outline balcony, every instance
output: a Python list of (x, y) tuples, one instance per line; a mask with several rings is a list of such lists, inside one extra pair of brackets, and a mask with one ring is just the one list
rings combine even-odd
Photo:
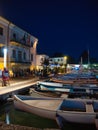
[(21, 63), (27, 64), (31, 64), (31, 61), (24, 61), (21, 59), (12, 58), (11, 57), (10, 62)]
[(27, 43), (25, 42), (27, 41), (15, 39), (11, 39), (10, 41), (10, 45), (19, 46), (27, 47), (31, 47), (31, 45)]

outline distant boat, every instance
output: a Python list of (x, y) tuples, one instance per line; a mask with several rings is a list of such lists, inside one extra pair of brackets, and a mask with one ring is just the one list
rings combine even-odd
[(87, 124), (95, 124), (97, 129), (98, 125), (98, 100), (84, 99), (76, 98), (78, 99), (71, 99), (51, 98), (35, 98), (30, 96), (14, 95), (14, 104), (15, 108), (16, 108), (23, 111), (32, 113), (37, 115), (43, 117), (56, 120), (61, 127), (63, 125), (62, 120), (66, 122), (80, 123)]
[(64, 84), (73, 84), (71, 85), (76, 84), (89, 84), (87, 83), (92, 84), (98, 84), (98, 81), (95, 75), (91, 73), (83, 73), (83, 72), (79, 74), (75, 73), (76, 74), (72, 73), (61, 76), (54, 77), (50, 79), (52, 82)]

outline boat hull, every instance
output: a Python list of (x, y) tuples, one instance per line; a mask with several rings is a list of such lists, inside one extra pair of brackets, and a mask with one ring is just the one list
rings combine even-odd
[[(21, 101), (20, 99), (15, 96), (14, 97), (14, 104), (15, 108), (20, 110), (34, 114), (42, 117), (50, 119), (54, 119), (55, 121), (56, 114), (56, 110), (44, 109), (46, 108), (42, 109), (44, 108), (40, 108), (27, 104), (29, 103), (26, 103), (30, 101), (28, 100), (25, 102)], [(46, 100), (49, 98), (45, 99)]]
[(16, 108), (20, 110), (25, 111), (30, 113), (35, 114), (42, 117), (56, 120), (57, 117), (59, 117), (63, 119), (66, 122), (80, 123), (87, 124), (96, 124), (96, 126), (97, 126), (96, 122), (98, 113), (98, 102), (97, 100), (83, 99), (69, 99), (51, 98), (35, 98), (28, 96), (29, 97), (23, 96), (18, 96), (14, 95), (14, 102), (15, 108)]
[(95, 119), (96, 115), (93, 113), (84, 113), (86, 112), (82, 113), (68, 112), (64, 112), (58, 111), (58, 116), (61, 116), (65, 121), (70, 122), (77, 123), (90, 124), (94, 124), (95, 123)]

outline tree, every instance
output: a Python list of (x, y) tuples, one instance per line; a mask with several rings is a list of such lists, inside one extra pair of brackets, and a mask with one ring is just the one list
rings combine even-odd
[(46, 58), (44, 60), (43, 59), (41, 63), (43, 67), (43, 76), (47, 76), (48, 74), (48, 72), (49, 60), (50, 59)]
[(46, 58), (42, 61), (42, 65), (44, 66), (48, 66), (49, 64), (49, 60), (50, 59)]
[(77, 62), (75, 60), (74, 57), (71, 56), (67, 56), (67, 63), (69, 64), (73, 64)]

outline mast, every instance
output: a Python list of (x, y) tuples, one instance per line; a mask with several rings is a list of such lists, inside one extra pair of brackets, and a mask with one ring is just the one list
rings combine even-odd
[(90, 59), (89, 48), (88, 49), (88, 68), (90, 68)]

